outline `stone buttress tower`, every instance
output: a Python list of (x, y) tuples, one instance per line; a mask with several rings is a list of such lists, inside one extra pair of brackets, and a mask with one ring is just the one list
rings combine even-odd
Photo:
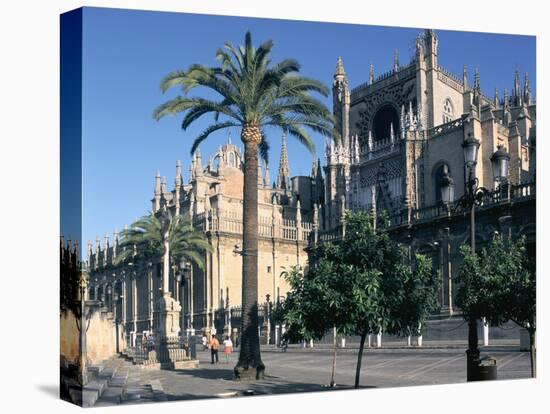
[(339, 142), (328, 142), (325, 149), (326, 157), (325, 178), (325, 198), (324, 225), (330, 228), (334, 228), (341, 222), (344, 212), (349, 189), (350, 161), (349, 157), (350, 151), (349, 122), (350, 100), (350, 90), (342, 59), (338, 57), (337, 64), (332, 87), (333, 99), (333, 112), (335, 116), (336, 128), (339, 135)]

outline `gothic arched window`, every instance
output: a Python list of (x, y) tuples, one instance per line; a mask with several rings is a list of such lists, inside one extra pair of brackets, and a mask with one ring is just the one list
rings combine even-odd
[(453, 106), (451, 101), (448, 97), (444, 102), (443, 109), (443, 123), (447, 123), (452, 121), (454, 118), (454, 113)]
[(235, 167), (235, 156), (233, 152), (230, 152), (229, 155), (229, 164), (231, 167)]
[(397, 129), (400, 124), (398, 114), (395, 108), (390, 104), (386, 104), (378, 109), (374, 117), (372, 127), (373, 129), (374, 141), (388, 140), (390, 139), (392, 124), (395, 135), (397, 133)]

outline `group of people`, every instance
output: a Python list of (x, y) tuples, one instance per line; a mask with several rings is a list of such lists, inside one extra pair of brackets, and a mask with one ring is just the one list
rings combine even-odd
[[(219, 362), (218, 354), (220, 343), (217, 338), (216, 335), (212, 335), (209, 342), (207, 336), (203, 334), (202, 340), (203, 350), (210, 349), (211, 353), (211, 363), (213, 364)], [(223, 341), (224, 352), (226, 363), (229, 363), (229, 358), (233, 351), (233, 343), (230, 337), (227, 335)]]

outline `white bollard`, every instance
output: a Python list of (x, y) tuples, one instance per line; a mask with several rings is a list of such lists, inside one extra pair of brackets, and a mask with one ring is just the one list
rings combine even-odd
[(278, 346), (279, 346), (279, 329), (280, 329), (279, 325), (276, 325), (275, 328), (275, 345)]
[(367, 345), (370, 349), (371, 345), (371, 334), (368, 334), (367, 341)]

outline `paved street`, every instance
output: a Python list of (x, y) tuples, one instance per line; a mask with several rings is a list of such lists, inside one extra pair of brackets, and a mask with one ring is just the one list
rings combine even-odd
[[(236, 382), (232, 380), (232, 370), (238, 354), (233, 355), (229, 364), (225, 363), (223, 354), (220, 354), (220, 363), (211, 365), (209, 352), (198, 351), (200, 365), (198, 369), (167, 371), (149, 371), (122, 360), (118, 371), (128, 375), (128, 385), (124, 393), (130, 396), (122, 400), (129, 403), (217, 397), (226, 397), (241, 395), (249, 390), (253, 390), (255, 394), (268, 394), (326, 390), (323, 385), (329, 383), (332, 358), (332, 350), (316, 348), (312, 349), (290, 348), (286, 354), (275, 348), (271, 347), (263, 349), (262, 358), (267, 367), (265, 380), (252, 383)], [(440, 384), (465, 382), (465, 354), (463, 349), (368, 349), (364, 352), (361, 385), (366, 388)], [(482, 355), (490, 355), (497, 360), (499, 380), (525, 378), (530, 378), (529, 354), (525, 352), (518, 352), (517, 348), (494, 346), (482, 351)], [(338, 388), (351, 388), (354, 381), (357, 349), (340, 349), (338, 355), (336, 381)], [(131, 398), (131, 393), (141, 388), (142, 398)], [(97, 405), (104, 405), (100, 399)]]

